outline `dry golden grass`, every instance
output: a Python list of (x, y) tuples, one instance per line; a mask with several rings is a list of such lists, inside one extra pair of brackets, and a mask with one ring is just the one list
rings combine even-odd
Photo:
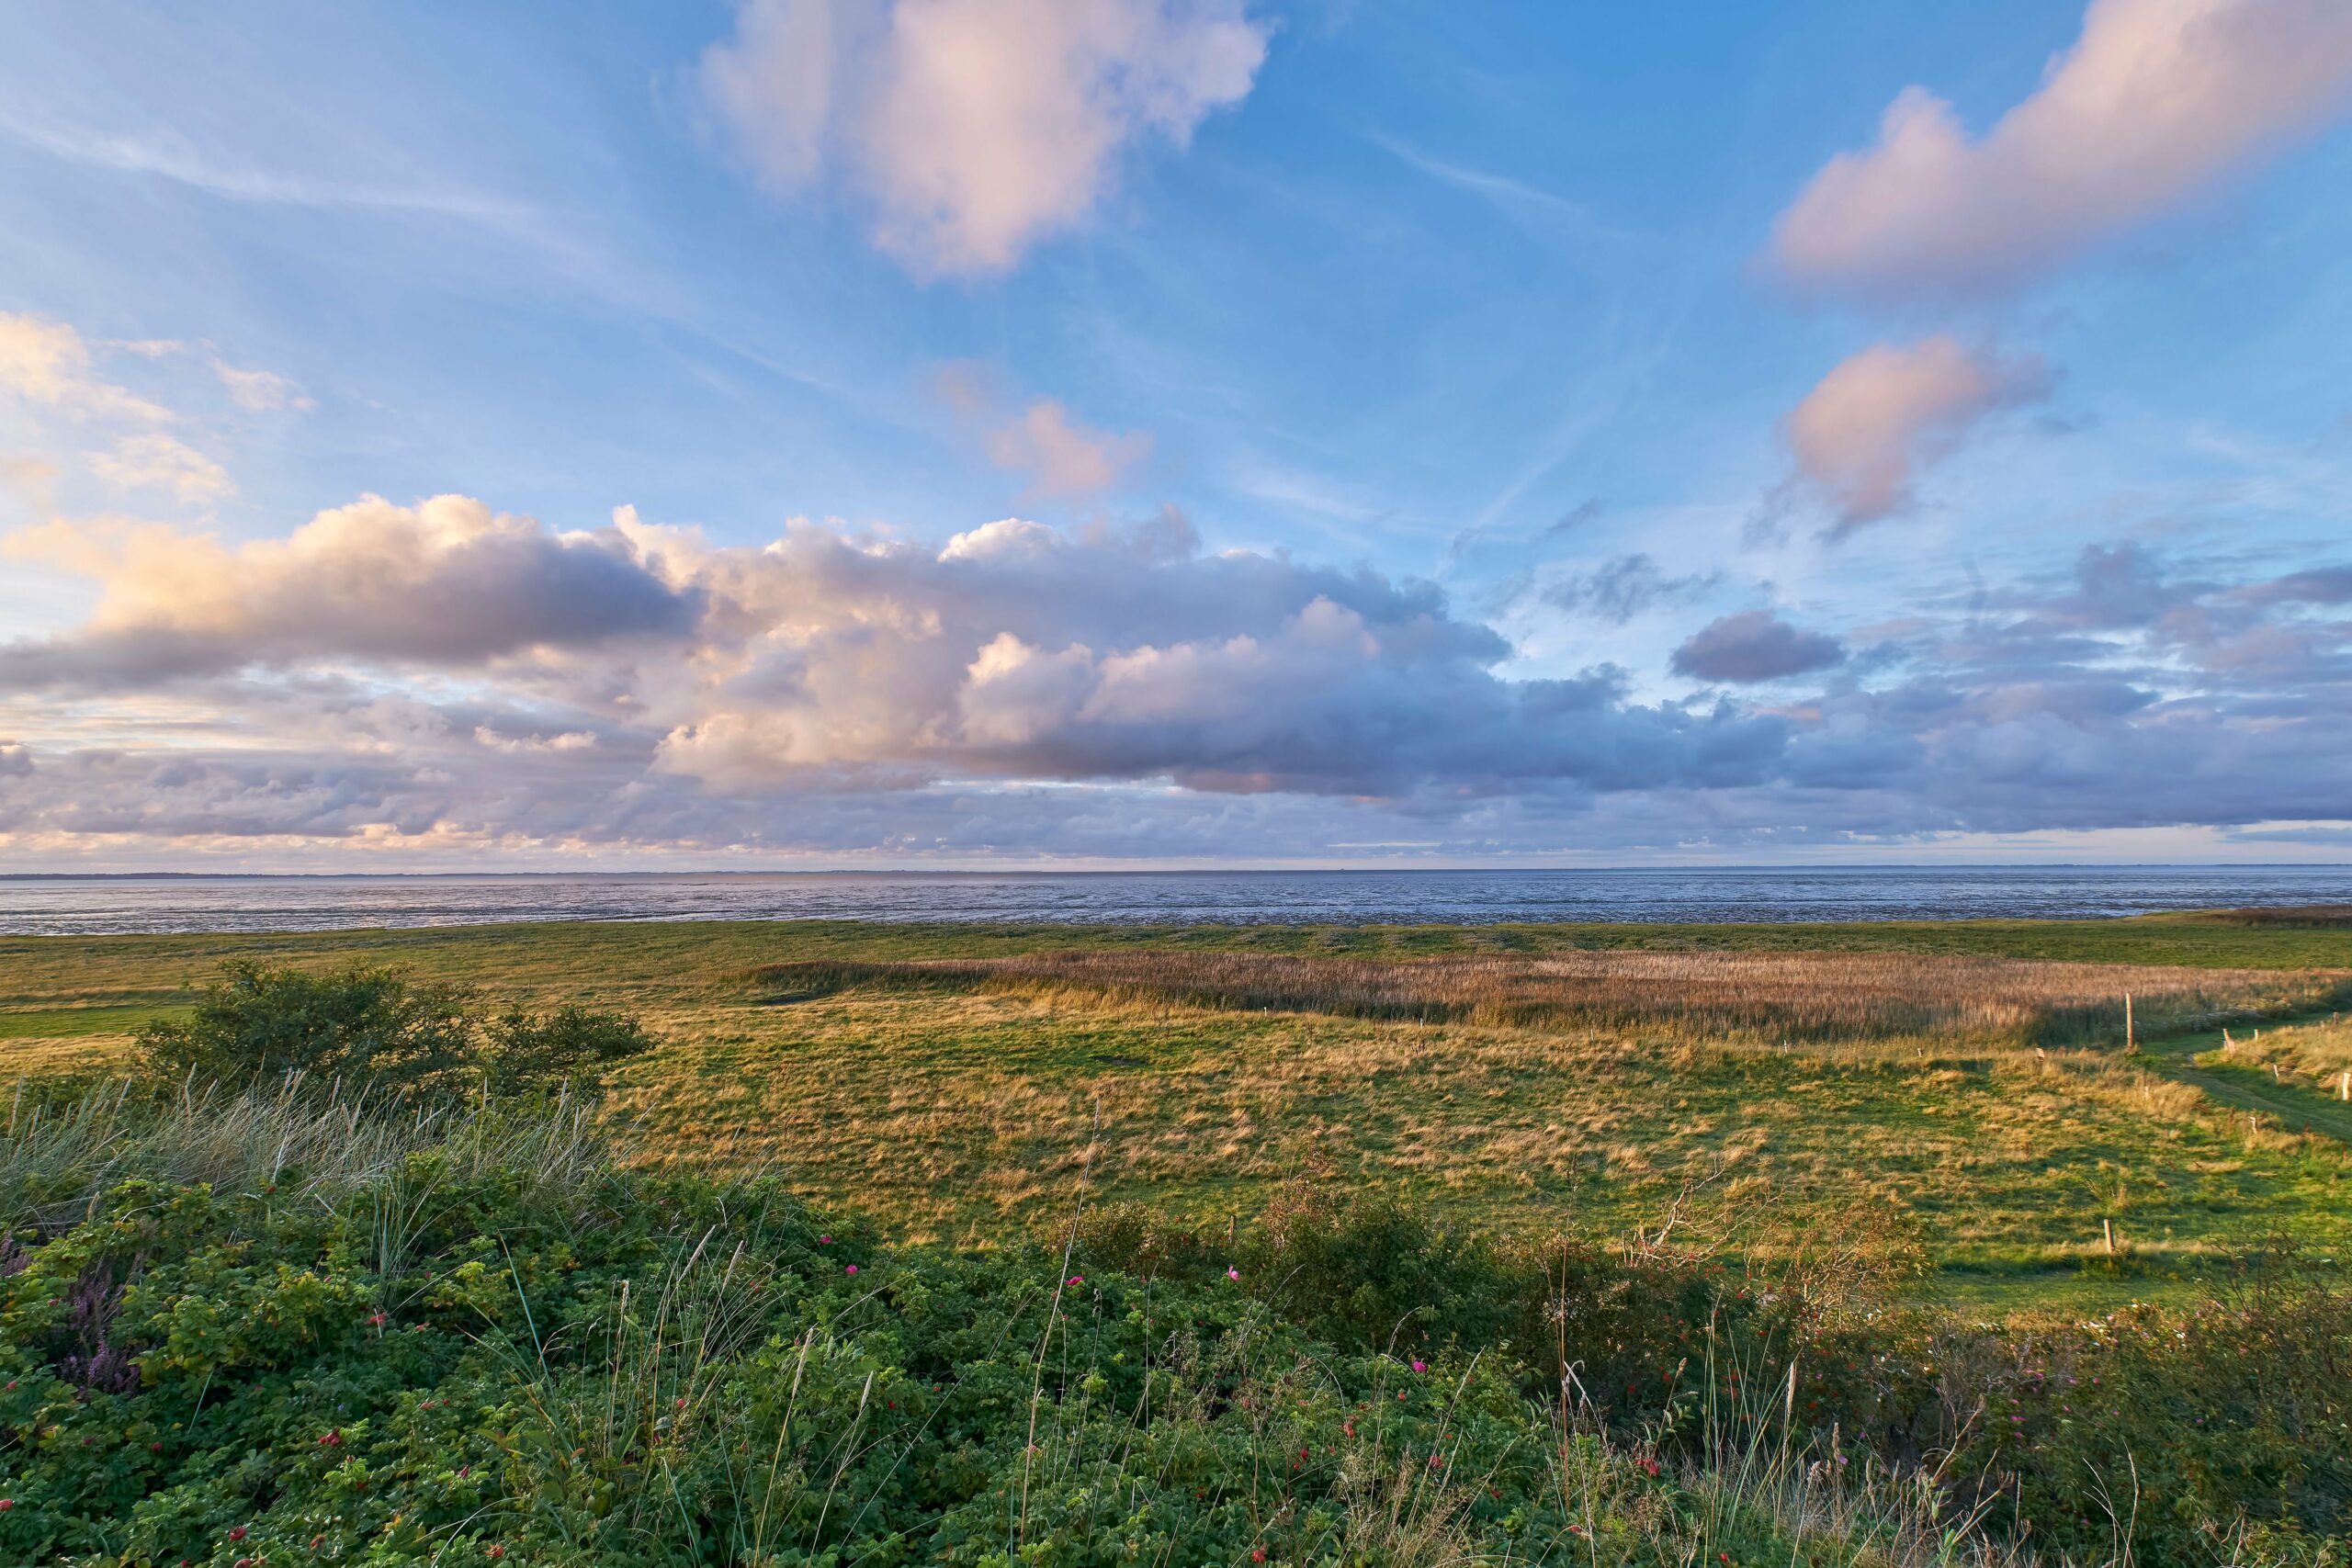
[(2200, 1061), (2270, 1075), (2276, 1083), (2307, 1089), (2340, 1100), (2352, 1078), (2352, 1018), (2340, 1018), (2288, 1027), (2237, 1028), (2225, 1050), (2202, 1056)]
[(1914, 1048), (1920, 1043), (2063, 1046), (2122, 1043), (2128, 992), (2142, 1037), (2320, 1004), (2347, 993), (2341, 977), (1907, 953), (1588, 951), (1542, 956), (1438, 957), (1398, 962), (1188, 952), (1060, 952), (982, 959), (887, 963), (824, 961), (761, 966), (749, 978), (782, 995), (850, 986), (1083, 991), (1110, 998), (1233, 1010), (1305, 1011), (1360, 1018), (1464, 1022), (1499, 1027), (1661, 1030), (1694, 1042)]
[(1490, 1226), (1610, 1232), (1650, 1221), (1696, 1182), (1702, 1223), (1728, 1233), (1773, 1224), (1796, 1235), (1870, 1212), (1941, 1269), (1939, 1292), (2075, 1299), (2109, 1217), (2135, 1247), (2121, 1293), (2163, 1290), (2167, 1272), (2206, 1273), (2262, 1234), (2288, 1230), (2330, 1248), (2352, 1240), (2341, 1206), (2346, 1151), (2324, 1140), (2239, 1134), (2196, 1090), (2112, 1053), (1999, 1045), (1908, 1057), (1692, 1043), (1665, 1029), (1544, 1028), (1209, 1008), (1061, 986), (971, 989), (903, 985), (836, 989), (700, 1018), (659, 1020), (675, 1043), (624, 1073), (615, 1098), (647, 1160), (774, 1168), (798, 1192), (873, 1212), (907, 1234), (984, 1240), (1060, 1218), (1092, 1136), (1094, 1189), (1104, 1201), (1136, 1200), (1211, 1224), (1256, 1211), (1286, 1179), (1387, 1184)]
[[(645, 1161), (777, 1168), (800, 1193), (867, 1211), (898, 1233), (988, 1239), (1061, 1220), (1099, 1112), (1098, 1190), (1211, 1223), (1256, 1211), (1289, 1178), (1394, 1185), (1490, 1227), (1623, 1232), (1702, 1184), (1709, 1224), (1830, 1235), (1867, 1213), (1926, 1250), (1942, 1292), (1990, 1303), (2101, 1304), (2215, 1269), (2267, 1235), (2284, 1233), (2340, 1257), (2352, 1241), (2346, 1149), (2222, 1111), (2167, 1057), (2121, 1057), (2121, 994), (2132, 992), (2142, 1038), (2261, 1014), (2267, 1043), (2284, 1014), (2336, 993), (2352, 962), (2340, 928), (2093, 922), (1904, 928), (1535, 929), (1146, 933), (770, 925), (557, 927), (288, 937), (0, 942), (0, 1066), (27, 1076), (101, 1065), (226, 955), (311, 966), (375, 961), (533, 1005), (571, 1000), (636, 1011), (667, 1043), (618, 1075), (611, 1110)], [(2102, 1219), (2114, 1219), (2133, 1250), (2120, 1278), (2099, 1252)], [(2108, 963), (2141, 951), (2188, 956)]]

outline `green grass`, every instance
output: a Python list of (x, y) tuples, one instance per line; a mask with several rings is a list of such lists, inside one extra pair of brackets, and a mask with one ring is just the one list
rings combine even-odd
[[(2290, 1237), (2322, 1257), (2352, 1257), (2344, 1130), (2315, 1092), (2195, 1065), (2201, 1033), (2134, 1062), (2098, 1045), (2038, 1055), (2020, 1040), (1949, 1032), (1815, 1048), (1717, 1036), (1670, 1016), (1493, 1023), (1256, 1009), (1046, 986), (944, 989), (882, 973), (843, 988), (802, 991), (759, 979), (762, 964), (997, 959), (1049, 953), (1238, 953), (1376, 959), (1610, 952), (1894, 954), (2276, 973), (2284, 998), (2313, 971), (2352, 971), (2352, 927), (2170, 916), (2120, 921), (1783, 926), (1526, 926), (1442, 928), (1028, 928), (831, 922), (585, 923), (331, 933), (0, 940), (0, 1066), (22, 1075), (98, 1068), (120, 1058), (133, 1031), (227, 957), (296, 964), (387, 963), (504, 997), (631, 1009), (668, 1042), (616, 1079), (612, 1114), (639, 1122), (639, 1158), (661, 1165), (776, 1169), (797, 1194), (865, 1211), (899, 1235), (981, 1241), (1052, 1224), (1091, 1142), (1103, 1200), (1144, 1201), (1213, 1224), (1256, 1211), (1290, 1179), (1385, 1186), (1492, 1228), (1621, 1233), (1676, 1208), (1718, 1244), (1771, 1256), (1838, 1235), (1925, 1264), (1928, 1294), (1991, 1313), (2060, 1313), (2188, 1292), (2267, 1237)], [(2271, 1116), (2249, 1134), (2244, 1099), (2302, 1095), (2312, 1136)], [(2115, 1221), (2127, 1250), (2104, 1253), (2100, 1220)]]

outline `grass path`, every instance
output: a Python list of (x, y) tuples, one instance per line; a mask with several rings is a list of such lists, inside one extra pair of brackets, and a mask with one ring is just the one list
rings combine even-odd
[[(2220, 1104), (2268, 1118), (2275, 1130), (2324, 1135), (2352, 1145), (2352, 1106), (2300, 1086), (2275, 1082), (2248, 1068), (2219, 1064), (2199, 1064), (2199, 1057), (2220, 1051), (2224, 1045), (2223, 1031), (2216, 1029), (2175, 1035), (2144, 1043), (2143, 1055), (2159, 1073), (2196, 1088)], [(2322, 1015), (2278, 1020), (2270, 1028), (2317, 1022)]]

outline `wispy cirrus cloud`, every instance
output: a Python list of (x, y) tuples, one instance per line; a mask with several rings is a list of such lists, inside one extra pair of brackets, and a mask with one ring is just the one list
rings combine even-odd
[(216, 357), (210, 361), (210, 366), (233, 404), (249, 412), (265, 412), (289, 411), (307, 412), (315, 406), (314, 400), (288, 378), (266, 369), (235, 367)]
[(433, 215), (500, 228), (522, 227), (536, 220), (536, 214), (520, 204), (465, 189), (422, 185), (389, 186), (364, 179), (324, 178), (277, 170), (232, 152), (205, 147), (184, 131), (167, 125), (133, 130), (80, 124), (67, 119), (0, 110), (0, 135), (66, 161), (122, 174), (164, 179), (224, 199), (269, 206), (342, 208)]
[(235, 484), (221, 464), (163, 431), (120, 437), (108, 451), (88, 455), (85, 460), (92, 472), (119, 490), (161, 491), (184, 503), (200, 504), (217, 501), (234, 493)]

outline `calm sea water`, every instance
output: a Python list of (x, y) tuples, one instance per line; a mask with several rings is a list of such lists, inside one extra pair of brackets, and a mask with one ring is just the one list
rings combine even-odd
[(0, 934), (300, 931), (558, 919), (829, 919), (1101, 923), (1412, 923), (1526, 921), (1812, 921), (2011, 917), (2087, 919), (2177, 908), (2352, 903), (2352, 865), (2342, 866), (1938, 867), (1039, 874), (820, 874), (319, 877), (0, 878)]

